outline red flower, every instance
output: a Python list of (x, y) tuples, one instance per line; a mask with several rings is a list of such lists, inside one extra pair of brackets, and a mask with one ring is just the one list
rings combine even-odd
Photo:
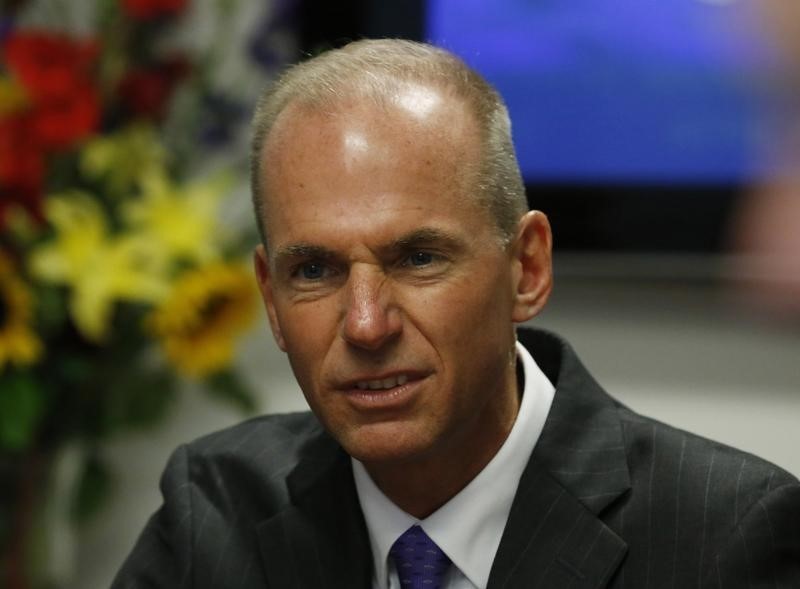
[(150, 20), (162, 17), (168, 17), (176, 15), (184, 9), (186, 5), (186, 0), (122, 0), (122, 4), (123, 8), (128, 15), (138, 20)]
[(47, 149), (56, 150), (68, 149), (76, 141), (87, 137), (98, 127), (100, 115), (100, 108), (99, 101), (95, 89), (85, 84), (75, 86), (67, 93), (61, 94), (40, 102), (32, 114), (32, 130), (41, 145)]
[(69, 148), (74, 142), (87, 136), (97, 127), (100, 117), (99, 101), (91, 76), (98, 50), (96, 43), (71, 39), (64, 36), (35, 31), (31, 32), (15, 32), (6, 39), (3, 48), (8, 68), (25, 88), (31, 103), (26, 123), (29, 127), (28, 131), (43, 150), (57, 150)]
[(0, 228), (2, 227), (7, 207), (14, 203), (20, 204), (36, 218), (41, 220), (41, 199), (44, 168), (44, 154), (30, 130), (32, 125), (29, 114), (0, 119)]
[(128, 71), (121, 81), (118, 90), (121, 100), (129, 111), (138, 115), (156, 118), (161, 118), (165, 113), (167, 105), (175, 86), (186, 74), (188, 70), (187, 62), (179, 58), (174, 59), (152, 67), (133, 69)]
[(77, 80), (89, 81), (92, 69), (98, 54), (97, 44), (89, 40), (76, 40), (60, 35), (45, 32), (27, 31), (11, 33), (3, 45), (4, 55), (7, 66), (24, 86), (28, 93), (34, 100), (69, 93)]

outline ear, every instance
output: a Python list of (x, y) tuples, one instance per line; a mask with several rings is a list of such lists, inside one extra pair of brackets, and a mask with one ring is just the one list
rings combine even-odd
[(268, 316), (271, 329), (276, 342), (280, 349), (285, 352), (286, 348), (280, 325), (274, 303), (271, 276), (268, 255), (263, 245), (258, 245), (254, 252), (254, 265), (257, 280), (261, 294)]
[(539, 211), (530, 211), (521, 218), (516, 237), (511, 249), (512, 259), (512, 272), (514, 292), (514, 301), (512, 313), (512, 321), (519, 323), (529, 320), (538, 314), (546, 304), (553, 286), (552, 265), (552, 236), (549, 222), (545, 214)]

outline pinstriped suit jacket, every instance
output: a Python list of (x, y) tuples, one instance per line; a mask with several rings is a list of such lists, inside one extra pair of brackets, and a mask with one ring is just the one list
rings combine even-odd
[[(556, 396), (542, 435), (523, 474), (490, 576), (489, 588), (630, 588), (800, 588), (800, 484), (790, 474), (758, 458), (637, 415), (608, 396), (591, 377), (566, 343), (547, 332), (520, 330), (520, 338), (556, 387)], [(177, 449), (162, 478), (163, 506), (152, 516), (111, 589), (184, 588), (288, 589), (293, 588), (369, 588), (372, 562), (365, 526), (357, 499), (348, 457), (309, 414), (260, 417)]]

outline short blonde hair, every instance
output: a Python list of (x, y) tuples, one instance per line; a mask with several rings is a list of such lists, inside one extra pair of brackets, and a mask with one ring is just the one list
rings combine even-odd
[(251, 166), (251, 184), (253, 204), (262, 241), (267, 245), (261, 160), (265, 142), (278, 117), (289, 104), (297, 104), (305, 107), (334, 109), (347, 100), (368, 99), (382, 105), (398, 92), (403, 83), (429, 84), (447, 91), (464, 102), (475, 117), (480, 137), (481, 159), (477, 173), (476, 196), (493, 217), (503, 240), (507, 242), (513, 238), (518, 221), (528, 208), (524, 187), (512, 143), (510, 118), (504, 102), (496, 90), (474, 70), (453, 54), (431, 45), (407, 40), (382, 39), (355, 41), (341, 48), (329, 51), (290, 67), (260, 98), (252, 121)]

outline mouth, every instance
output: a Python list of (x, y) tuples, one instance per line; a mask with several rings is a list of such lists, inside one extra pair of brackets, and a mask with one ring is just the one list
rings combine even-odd
[(387, 378), (366, 380), (359, 380), (355, 382), (356, 388), (360, 390), (388, 390), (406, 384), (410, 377), (406, 374), (398, 374)]
[(427, 375), (405, 372), (398, 372), (392, 374), (369, 377), (361, 377), (348, 382), (342, 387), (350, 403), (360, 410), (397, 410), (412, 402), (420, 390)]

